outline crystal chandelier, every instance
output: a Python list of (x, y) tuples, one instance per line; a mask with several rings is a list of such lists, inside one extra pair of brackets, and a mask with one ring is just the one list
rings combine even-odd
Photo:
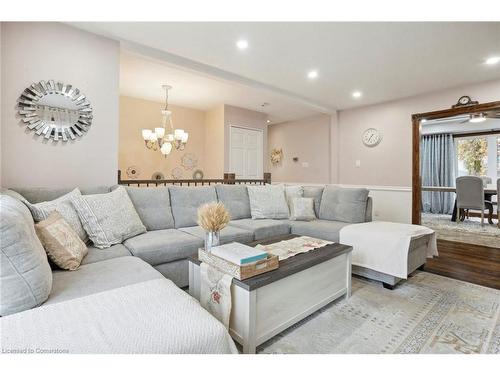
[(172, 87), (168, 85), (162, 85), (162, 87), (165, 91), (165, 107), (162, 111), (162, 127), (158, 127), (153, 130), (147, 129), (142, 129), (142, 136), (147, 148), (155, 151), (159, 150), (166, 157), (171, 151), (173, 147), (178, 150), (183, 151), (188, 140), (189, 134), (182, 129), (174, 129), (172, 121), (172, 112), (168, 110), (168, 92)]

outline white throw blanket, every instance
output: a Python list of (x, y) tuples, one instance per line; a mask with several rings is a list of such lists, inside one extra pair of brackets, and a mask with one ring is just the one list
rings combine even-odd
[(201, 263), (200, 270), (201, 279), (200, 296), (200, 304), (215, 317), (229, 329), (230, 316), (232, 304), (231, 301), (231, 292), (232, 276), (228, 275), (205, 263)]
[(1, 350), (21, 350), (25, 349), (66, 353), (122, 353), (126, 354), (141, 353), (212, 353), (217, 354), (238, 353), (234, 343), (224, 326), (204, 310), (197, 301), (167, 279), (156, 279), (75, 299), (48, 305), (0, 318), (1, 342)]
[(353, 246), (352, 259), (352, 264), (363, 267), (394, 276), (399, 278), (406, 279), (408, 274), (408, 255), (411, 240), (425, 235), (432, 234), (427, 248), (427, 257), (431, 258), (438, 255), (435, 232), (427, 227), (417, 225), (377, 221), (371, 222), (349, 225), (340, 229), (340, 243)]

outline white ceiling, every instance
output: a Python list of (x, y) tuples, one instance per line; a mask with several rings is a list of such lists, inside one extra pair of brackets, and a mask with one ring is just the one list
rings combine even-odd
[[(451, 87), (500, 78), (500, 65), (486, 66), (483, 59), (500, 54), (500, 23), (459, 23), (455, 22), (417, 23), (367, 23), (337, 22), (315, 23), (241, 23), (109, 22), (104, 23), (71, 23), (74, 26), (123, 41), (155, 51), (164, 53), (163, 58), (198, 70), (241, 83), (276, 91), (322, 110), (343, 109), (386, 101)], [(234, 43), (241, 38), (248, 40), (249, 48), (243, 52), (237, 49)], [(319, 77), (312, 81), (305, 77), (310, 69), (318, 69)], [(353, 90), (363, 91), (363, 97), (355, 101), (351, 96)]]
[[(208, 110), (223, 103), (263, 112), (268, 114), (273, 123), (306, 117), (318, 113), (314, 109), (297, 101), (271, 91), (247, 86), (240, 84), (226, 81), (222, 79), (179, 67), (160, 61), (129, 52), (123, 50), (120, 60), (120, 94), (155, 101), (164, 102), (165, 94), (161, 84), (170, 84), (173, 88), (169, 94), (169, 103), (202, 110)], [(269, 106), (261, 107), (264, 102), (269, 103)]]
[(464, 116), (458, 117), (457, 115), (457, 119), (449, 118), (449, 121), (443, 122), (430, 120), (426, 122), (422, 123), (422, 134), (452, 133), (455, 134), (477, 132), (492, 130), (500, 130), (500, 119), (488, 118), (483, 122), (477, 123), (463, 122), (466, 120)]

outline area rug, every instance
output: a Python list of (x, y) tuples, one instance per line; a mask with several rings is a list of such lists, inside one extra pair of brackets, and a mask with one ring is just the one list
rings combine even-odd
[(500, 291), (425, 272), (416, 272), (414, 275), (391, 291), (383, 288), (380, 283), (353, 277), (353, 291), (350, 299), (335, 301), (299, 323), (291, 327), (258, 348), (258, 353), (449, 353), (500, 353)]
[(461, 222), (451, 222), (451, 215), (432, 214), (422, 213), (422, 225), (426, 226), (436, 231), (438, 239), (463, 242), (492, 247), (500, 247), (500, 228), (497, 227), (496, 222), (496, 217), (494, 220), (494, 225), (488, 224), (486, 217), (485, 219), (485, 223), (482, 227), (480, 223), (480, 218), (473, 217)]

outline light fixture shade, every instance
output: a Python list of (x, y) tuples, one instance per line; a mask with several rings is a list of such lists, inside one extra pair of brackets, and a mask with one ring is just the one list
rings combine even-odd
[(173, 142), (174, 140), (174, 135), (170, 133), (166, 135), (166, 141), (169, 142)]
[(486, 121), (486, 119), (485, 115), (481, 113), (482, 114), (472, 114), (470, 117), (469, 122), (472, 123), (480, 123)]
[(181, 141), (183, 143), (187, 143), (189, 137), (189, 133), (185, 132), (184, 132), (182, 136)]
[(165, 142), (162, 146), (160, 150), (163, 155), (169, 155), (172, 149), (172, 144), (168, 142)]
[(142, 129), (142, 135), (143, 139), (147, 141), (148, 140), (150, 140), (152, 132), (150, 129)]
[(185, 133), (183, 129), (175, 129), (174, 132), (174, 139), (177, 140), (182, 140), (182, 138)]
[(153, 142), (157, 142), (157, 140), (158, 140), (155, 132), (151, 132), (150, 135), (150, 136), (149, 140)]
[(157, 127), (159, 128), (155, 128), (155, 133), (157, 138), (163, 138), (165, 134), (165, 128), (161, 127)]

